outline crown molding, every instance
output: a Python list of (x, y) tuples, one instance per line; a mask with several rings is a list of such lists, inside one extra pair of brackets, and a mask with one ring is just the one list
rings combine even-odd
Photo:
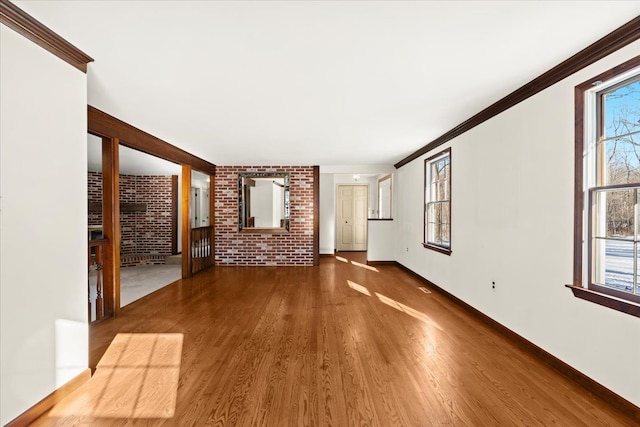
[(398, 162), (393, 166), (397, 169), (499, 114), (593, 63), (603, 58), (640, 38), (640, 15), (561, 63), (483, 110)]
[(87, 64), (94, 60), (47, 27), (9, 1), (7, 0), (0, 0), (0, 22), (52, 53), (83, 72), (87, 73)]

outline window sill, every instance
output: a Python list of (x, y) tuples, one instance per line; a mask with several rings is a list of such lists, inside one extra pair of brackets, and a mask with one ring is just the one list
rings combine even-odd
[(595, 291), (578, 286), (570, 285), (564, 285), (571, 289), (575, 297), (582, 299), (619, 311), (629, 314), (636, 317), (640, 317), (640, 305), (633, 302)]
[(426, 248), (447, 255), (451, 255), (452, 252), (451, 249), (438, 246), (422, 242), (422, 246)]

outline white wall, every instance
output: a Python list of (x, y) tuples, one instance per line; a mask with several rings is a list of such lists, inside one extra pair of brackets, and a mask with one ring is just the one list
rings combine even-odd
[(333, 254), (335, 247), (335, 198), (334, 175), (330, 173), (326, 174), (321, 173), (319, 188), (320, 193), (319, 202), (320, 222), (319, 226), (320, 230), (320, 237), (319, 242), (320, 250), (320, 254)]
[[(640, 407), (640, 319), (626, 314), (575, 298), (564, 285), (572, 281), (574, 153), (574, 86), (640, 53), (640, 42), (636, 42), (538, 94), (398, 170), (394, 187), (396, 236), (395, 256), (398, 261), (633, 403)], [(422, 247), (423, 199), (423, 159), (446, 147), (452, 146), (452, 255), (447, 256)], [(492, 292), (491, 281), (496, 281), (496, 290)]]
[(395, 260), (394, 245), (395, 236), (394, 238), (395, 227), (392, 220), (368, 220), (368, 232), (367, 261), (391, 261)]
[(0, 217), (0, 375), (1, 384), (0, 423), (4, 425), (88, 367), (87, 287), (86, 251), (87, 247), (87, 118), (86, 75), (3, 25), (0, 25), (0, 194), (2, 202)]

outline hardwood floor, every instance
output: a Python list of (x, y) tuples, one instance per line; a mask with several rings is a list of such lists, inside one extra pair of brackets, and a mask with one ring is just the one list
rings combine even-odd
[[(87, 425), (346, 426), (430, 426), (434, 425), (489, 426), (525, 425), (596, 426), (630, 426), (634, 423), (489, 328), (441, 295), (419, 291), (420, 282), (394, 265), (366, 266), (361, 254), (351, 253), (321, 259), (320, 267), (217, 267), (188, 280), (179, 281), (123, 308), (120, 317), (96, 325), (91, 332), (91, 358), (97, 362), (115, 337), (119, 336), (87, 385), (37, 421), (36, 425)], [(139, 335), (143, 338), (125, 355), (125, 341)], [(122, 369), (118, 381), (106, 374), (108, 369)], [(155, 409), (158, 399), (164, 403)]]

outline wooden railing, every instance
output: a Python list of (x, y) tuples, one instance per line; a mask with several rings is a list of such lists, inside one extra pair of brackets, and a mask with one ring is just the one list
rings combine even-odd
[(104, 282), (104, 263), (106, 250), (109, 243), (107, 239), (99, 239), (88, 241), (88, 268), (89, 272), (88, 289), (88, 314), (90, 323), (101, 320), (105, 317)]
[(212, 226), (205, 226), (191, 229), (191, 273), (193, 274), (212, 266), (214, 263), (214, 256), (213, 252), (214, 246), (214, 234)]

